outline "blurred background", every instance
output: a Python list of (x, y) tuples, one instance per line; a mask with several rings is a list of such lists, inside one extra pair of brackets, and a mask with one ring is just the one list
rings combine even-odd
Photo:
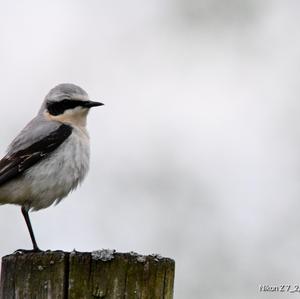
[[(300, 62), (300, 2), (295, 0), (172, 0), (109, 0), (63, 0), (45, 1), (29, 0), (25, 1), (1, 1), (0, 20), (1, 140), (0, 151), (3, 156), (7, 146), (20, 129), (36, 114), (45, 95), (57, 83), (70, 82), (80, 85), (90, 94), (91, 99), (102, 101), (106, 105), (91, 112), (88, 125), (92, 145), (91, 169), (83, 185), (56, 207), (30, 214), (38, 242), (42, 249), (90, 251), (103, 248), (114, 248), (119, 251), (136, 251), (144, 254), (157, 253), (176, 259), (175, 299), (222, 299), (270, 297), (275, 298), (290, 298), (290, 293), (260, 293), (259, 285), (300, 284), (300, 269), (298, 265), (300, 250), (300, 91), (299, 84)], [(31, 248), (31, 241), (18, 206), (0, 206), (0, 257), (20, 248)]]

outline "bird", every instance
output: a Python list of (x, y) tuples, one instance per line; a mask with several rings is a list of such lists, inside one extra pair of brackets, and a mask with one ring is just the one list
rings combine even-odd
[(70, 83), (63, 83), (52, 88), (46, 96), (37, 114), (24, 128), (9, 145), (5, 155), (0, 161), (0, 205), (7, 204), (21, 205), (21, 211), (23, 215), (32, 241), (33, 249), (26, 251), (41, 252), (37, 244), (28, 212), (41, 210), (58, 203), (64, 198), (82, 182), (89, 169), (90, 152), (89, 135), (86, 126), (88, 114), (91, 108), (104, 105), (102, 102), (91, 101), (86, 91), (77, 85)]

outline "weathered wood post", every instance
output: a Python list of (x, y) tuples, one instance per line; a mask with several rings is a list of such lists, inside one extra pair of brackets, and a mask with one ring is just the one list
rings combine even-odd
[(0, 289), (0, 299), (93, 299), (97, 298), (106, 299), (173, 299), (173, 291), (175, 262), (168, 258), (164, 258), (158, 255), (143, 256), (135, 253), (117, 253), (112, 250), (102, 250), (89, 253), (82, 253), (74, 251), (70, 253), (59, 251), (49, 251), (37, 253), (17, 253), (3, 257), (2, 262)]

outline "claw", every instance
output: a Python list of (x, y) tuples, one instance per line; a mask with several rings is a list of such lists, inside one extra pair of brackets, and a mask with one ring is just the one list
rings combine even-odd
[(21, 254), (19, 255), (24, 254), (31, 253), (35, 253), (44, 252), (38, 248), (35, 248), (30, 250), (26, 249), (19, 249), (15, 251), (14, 250), (14, 254)]

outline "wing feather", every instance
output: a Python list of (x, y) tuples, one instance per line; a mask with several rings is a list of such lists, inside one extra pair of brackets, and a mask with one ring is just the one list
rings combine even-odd
[(11, 154), (9, 153), (2, 159), (0, 161), (0, 186), (5, 183), (23, 174), (24, 172), (35, 164), (49, 156), (55, 150), (71, 135), (72, 131), (72, 127), (64, 124), (62, 124), (59, 128), (52, 132), (47, 136), (35, 143), (26, 148)]

